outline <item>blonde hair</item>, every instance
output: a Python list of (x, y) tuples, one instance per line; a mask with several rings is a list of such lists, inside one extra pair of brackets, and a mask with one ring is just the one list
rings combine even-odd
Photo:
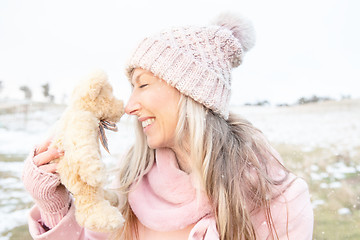
[[(267, 141), (262, 133), (249, 122), (231, 113), (227, 121), (221, 117), (189, 97), (182, 95), (180, 102), (179, 119), (176, 131), (176, 143), (185, 149), (189, 149), (190, 159), (190, 165), (198, 183), (206, 192), (211, 202), (215, 216), (220, 239), (256, 239), (256, 234), (250, 218), (251, 214), (255, 211), (264, 211), (269, 232), (276, 235), (273, 239), (277, 238), (276, 232), (271, 215), (270, 208), (270, 200), (282, 193), (275, 189), (286, 180), (289, 172), (282, 165), (276, 152)], [(125, 202), (121, 209), (126, 221), (120, 239), (132, 239), (135, 232), (137, 234), (136, 218), (130, 207), (126, 197), (131, 185), (143, 176), (154, 163), (154, 150), (149, 149), (146, 143), (146, 139), (139, 124), (137, 124), (136, 144), (129, 150), (119, 175), (122, 190), (125, 195)], [(279, 170), (285, 174), (275, 178), (273, 173)]]
[(119, 171), (117, 177), (119, 181), (119, 186), (118, 190), (123, 197), (123, 202), (119, 207), (122, 214), (126, 221), (122, 230), (115, 233), (110, 237), (113, 239), (124, 239), (128, 240), (133, 239), (133, 235), (138, 235), (137, 230), (137, 221), (136, 217), (132, 211), (129, 204), (127, 200), (127, 196), (130, 190), (131, 185), (135, 183), (145, 175), (150, 169), (154, 162), (154, 150), (149, 148), (147, 144), (145, 135), (143, 133), (141, 124), (136, 120), (135, 129), (135, 144), (128, 150), (127, 154), (123, 157)]

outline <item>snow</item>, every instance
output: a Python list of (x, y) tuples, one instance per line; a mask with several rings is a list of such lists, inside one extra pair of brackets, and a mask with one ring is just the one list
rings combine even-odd
[(350, 215), (351, 214), (351, 210), (347, 208), (342, 208), (338, 209), (338, 214), (341, 215)]
[(313, 200), (312, 203), (313, 208), (315, 208), (320, 205), (322, 205), (326, 202), (323, 200), (319, 199), (317, 200)]
[[(345, 150), (352, 152), (355, 147), (360, 147), (360, 107), (351, 107), (351, 112), (346, 106), (330, 107), (326, 105), (306, 107), (299, 106), (295, 107), (237, 107), (232, 109), (249, 120), (265, 134), (272, 143), (285, 143), (299, 146), (306, 152), (318, 147), (327, 148), (335, 154)], [(0, 154), (7, 155), (17, 154), (25, 157), (36, 143), (40, 143), (48, 134), (50, 128), (60, 116), (63, 108), (51, 108), (47, 110), (30, 111), (26, 114), (17, 112), (10, 114), (0, 114)], [(24, 162), (12, 162), (0, 161), (0, 174), (3, 170), (8, 177), (0, 179), (0, 212), (3, 220), (0, 225), (0, 240), (10, 239), (10, 235), (4, 236), (6, 232), (17, 226), (25, 224), (27, 220), (28, 208), (18, 206), (28, 206), (32, 205), (32, 199), (24, 190), (20, 179)], [(106, 131), (111, 155), (103, 150), (104, 162), (108, 165), (114, 166), (117, 157), (127, 149), (134, 140), (132, 126), (128, 117), (124, 117), (118, 125), (119, 132)], [(352, 174), (360, 171), (360, 166), (347, 166), (343, 161), (326, 167), (326, 172), (320, 172), (318, 165), (310, 165), (312, 181), (320, 181), (333, 177), (334, 181), (330, 183), (326, 182), (321, 182), (319, 187), (332, 189), (341, 187), (341, 179), (345, 178), (347, 174)], [(312, 201), (314, 208), (325, 203), (323, 199), (316, 199)], [(349, 214), (350, 209), (342, 208), (338, 210), (338, 214), (343, 215)]]
[[(16, 155), (25, 157), (35, 145), (41, 142), (48, 136), (52, 125), (58, 120), (61, 115), (63, 108), (58, 109), (51, 109), (43, 111), (31, 111), (26, 115), (23, 113), (0, 114), (0, 154), (7, 156)], [(27, 223), (27, 217), (29, 209), (26, 206), (32, 205), (32, 198), (25, 191), (21, 181), (21, 177), (23, 166), (23, 161), (4, 161), (0, 160), (0, 173), (6, 173), (6, 177), (0, 179), (0, 213), (3, 220), (0, 225), (0, 240), (9, 240), (12, 234), (3, 235), (8, 231), (17, 226), (23, 225)], [(118, 125), (118, 132), (105, 131), (108, 139), (109, 148), (111, 155), (102, 149), (103, 160), (108, 167), (114, 166), (117, 159), (116, 157), (125, 151), (133, 141), (132, 130), (129, 126), (131, 121), (126, 117), (124, 117), (121, 124)]]
[(303, 150), (310, 151), (316, 147), (328, 148), (335, 153), (343, 151), (352, 151), (355, 147), (360, 146), (360, 101), (355, 101), (356, 106), (352, 106), (349, 102), (348, 106), (346, 103), (335, 103), (330, 107), (325, 103), (308, 106), (280, 107), (238, 107), (235, 111), (249, 120), (265, 134), (271, 142), (291, 144), (303, 146)]

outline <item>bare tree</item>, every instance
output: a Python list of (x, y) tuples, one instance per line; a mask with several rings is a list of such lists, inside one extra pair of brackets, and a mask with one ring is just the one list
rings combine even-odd
[(30, 88), (28, 86), (24, 85), (25, 86), (21, 86), (19, 89), (24, 92), (25, 98), (25, 99), (30, 100), (32, 97), (32, 92)]
[(22, 87), (21, 85), (19, 89), (24, 92), (25, 98), (27, 100), (25, 104), (23, 105), (24, 109), (23, 111), (24, 115), (24, 128), (26, 129), (27, 127), (28, 119), (29, 105), (31, 104), (30, 101), (32, 97), (32, 92), (30, 88), (28, 86), (24, 85)]
[(43, 90), (43, 94), (45, 98), (48, 98), (49, 96), (49, 91), (50, 87), (49, 83), (44, 84), (42, 86)]
[(50, 94), (50, 87), (49, 83), (44, 84), (42, 85), (43, 93), (44, 97), (48, 99), (49, 99), (50, 102), (53, 102), (54, 100), (54, 96)]

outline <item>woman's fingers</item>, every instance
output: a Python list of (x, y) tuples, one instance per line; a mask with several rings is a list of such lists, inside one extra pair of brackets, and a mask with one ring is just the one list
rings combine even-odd
[(46, 172), (51, 173), (56, 173), (57, 167), (57, 163), (51, 163), (49, 164), (44, 165), (38, 167), (40, 168), (40, 169)]
[(43, 142), (36, 146), (36, 155), (37, 155), (46, 151), (48, 148), (50, 144), (53, 137), (54, 136), (51, 136), (48, 138)]
[(37, 154), (34, 158), (34, 164), (37, 166), (41, 166), (47, 164), (52, 161), (64, 155), (64, 152), (58, 151), (59, 150), (55, 148), (51, 148), (47, 150)]

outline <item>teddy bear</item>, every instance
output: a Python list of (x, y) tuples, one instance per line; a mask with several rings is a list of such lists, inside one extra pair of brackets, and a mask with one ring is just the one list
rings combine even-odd
[(104, 128), (116, 128), (115, 123), (119, 121), (124, 112), (123, 102), (117, 99), (113, 94), (112, 87), (108, 81), (106, 73), (101, 70), (96, 70), (80, 82), (73, 91), (70, 103), (61, 116), (54, 129), (53, 138), (50, 147), (55, 147), (64, 151), (64, 156), (57, 160), (58, 164), (57, 169), (62, 183), (72, 194), (74, 198), (75, 208), (75, 216), (78, 223), (88, 229), (101, 232), (107, 232), (112, 231), (121, 227), (124, 221), (122, 215), (117, 207), (118, 199), (116, 194), (104, 189), (106, 181), (106, 168), (101, 159), (101, 153), (99, 139), (103, 141), (105, 149), (108, 150), (104, 133)]

